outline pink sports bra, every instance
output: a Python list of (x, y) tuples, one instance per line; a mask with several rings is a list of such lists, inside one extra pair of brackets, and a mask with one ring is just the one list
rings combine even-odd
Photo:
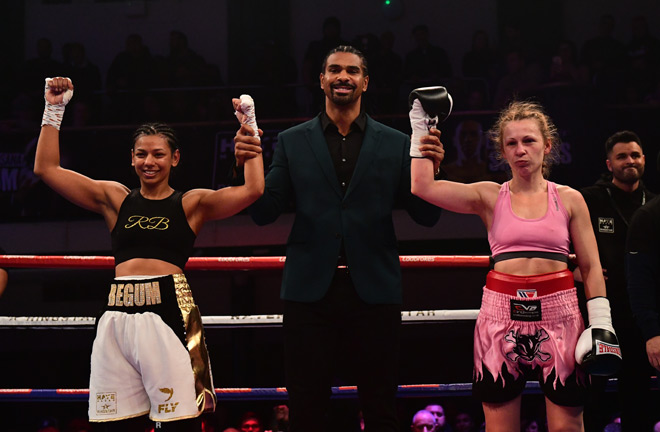
[(494, 208), (492, 225), (488, 235), (492, 255), (494, 262), (521, 257), (542, 257), (567, 262), (570, 249), (569, 216), (559, 197), (555, 183), (548, 181), (548, 207), (545, 215), (536, 219), (525, 219), (514, 214), (511, 203), (509, 182), (504, 183), (501, 188)]

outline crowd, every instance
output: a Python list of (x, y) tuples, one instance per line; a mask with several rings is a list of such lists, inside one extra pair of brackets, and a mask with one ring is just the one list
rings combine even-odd
[(154, 53), (138, 33), (127, 36), (124, 50), (117, 54), (106, 71), (101, 71), (87, 54), (82, 40), (63, 44), (61, 53), (55, 53), (50, 40), (44, 37), (37, 41), (36, 56), (10, 70), (18, 85), (6, 90), (0, 108), (1, 127), (9, 130), (33, 127), (38, 120), (41, 97), (34, 91), (46, 76), (70, 76), (76, 83), (77, 98), (67, 124), (79, 126), (134, 123), (147, 120), (172, 121), (199, 121), (218, 120), (226, 94), (224, 85), (249, 85), (260, 102), (260, 112), (266, 117), (312, 116), (321, 106), (322, 100), (316, 90), (319, 59), (332, 47), (342, 44), (350, 44), (361, 50), (369, 62), (372, 78), (370, 94), (364, 100), (366, 110), (374, 115), (405, 114), (407, 93), (415, 87), (441, 84), (453, 90), (457, 110), (499, 110), (515, 95), (522, 97), (568, 90), (574, 94), (611, 104), (660, 106), (660, 41), (651, 32), (645, 17), (636, 15), (630, 23), (616, 23), (631, 26), (628, 40), (619, 40), (614, 37), (616, 19), (610, 15), (602, 15), (597, 32), (580, 46), (570, 39), (557, 39), (554, 47), (544, 51), (532, 46), (516, 24), (508, 24), (499, 37), (478, 29), (474, 31), (470, 50), (463, 55), (459, 65), (451, 64), (445, 47), (434, 40), (433, 29), (425, 25), (414, 26), (410, 35), (416, 46), (407, 53), (394, 51), (395, 35), (391, 31), (344, 36), (339, 18), (329, 17), (324, 21), (322, 38), (311, 42), (301, 59), (292, 58), (289, 48), (267, 40), (244, 54), (252, 72), (232, 82), (223, 77), (218, 66), (207, 61), (191, 47), (185, 34), (175, 30), (170, 32), (168, 53)]

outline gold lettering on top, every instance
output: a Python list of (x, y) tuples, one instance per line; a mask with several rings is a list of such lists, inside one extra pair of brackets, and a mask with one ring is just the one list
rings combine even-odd
[(134, 302), (136, 306), (143, 306), (145, 303), (145, 293), (144, 284), (138, 284), (135, 286), (134, 295)]
[(137, 226), (142, 229), (153, 230), (153, 229), (160, 230), (165, 230), (169, 228), (170, 219), (166, 217), (155, 216), (151, 217), (138, 215), (133, 215), (128, 218), (128, 222), (123, 228), (129, 229)]
[(125, 287), (124, 296), (124, 306), (132, 306), (135, 304), (133, 303), (134, 297), (134, 288), (135, 287), (130, 284), (129, 284)]
[(111, 289), (108, 298), (108, 306), (114, 306), (115, 304), (115, 295), (117, 287), (117, 285), (115, 284), (111, 284)]
[(152, 283), (146, 283), (144, 287), (145, 290), (146, 302), (147, 305), (157, 304), (161, 304), (161, 298), (159, 284), (156, 280)]

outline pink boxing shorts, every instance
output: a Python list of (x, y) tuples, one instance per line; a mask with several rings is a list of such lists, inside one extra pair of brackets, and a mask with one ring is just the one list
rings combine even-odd
[(563, 271), (531, 276), (518, 276), (490, 271), (483, 292), (481, 308), (476, 323), (474, 335), (474, 353), (473, 394), (484, 402), (500, 403), (512, 400), (523, 392), (527, 379), (538, 380), (544, 393), (553, 403), (564, 406), (580, 406), (584, 404), (587, 389), (585, 375), (576, 365), (574, 355), (576, 343), (585, 326), (579, 308), (572, 274), (568, 269)]

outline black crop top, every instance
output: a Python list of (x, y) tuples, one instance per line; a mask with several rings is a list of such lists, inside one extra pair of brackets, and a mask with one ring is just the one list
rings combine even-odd
[(120, 208), (116, 224), (111, 233), (112, 249), (115, 260), (115, 265), (134, 258), (152, 258), (166, 261), (183, 269), (192, 251), (196, 236), (188, 223), (182, 204), (183, 193), (178, 191), (173, 192), (169, 197), (159, 200), (150, 200), (143, 197), (138, 189), (133, 189), (125, 199)]

